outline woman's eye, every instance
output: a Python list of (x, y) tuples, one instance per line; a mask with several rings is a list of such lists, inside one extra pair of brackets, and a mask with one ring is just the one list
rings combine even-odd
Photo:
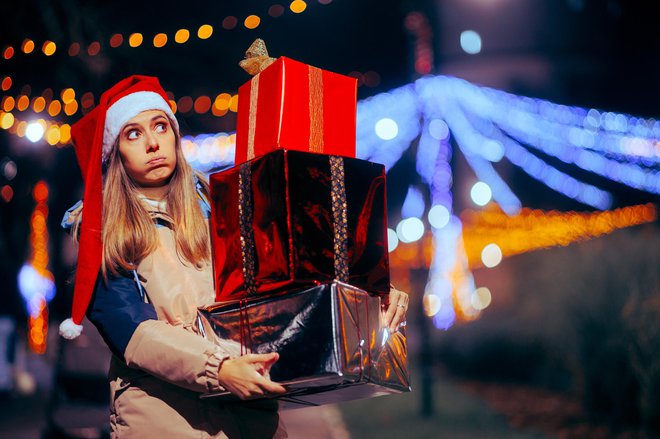
[(136, 130), (132, 130), (128, 132), (126, 136), (129, 140), (134, 140), (138, 138), (139, 134), (140, 133)]
[(157, 124), (155, 129), (157, 133), (162, 133), (167, 131), (167, 124), (163, 122)]

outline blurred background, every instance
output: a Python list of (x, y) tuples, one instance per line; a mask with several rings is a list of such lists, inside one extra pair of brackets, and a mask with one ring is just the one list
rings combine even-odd
[(282, 0), (168, 2), (7, 0), (0, 5), (0, 428), (11, 437), (103, 437), (107, 432), (107, 350), (91, 328), (74, 343), (60, 343), (56, 327), (69, 311), (76, 249), (58, 226), (64, 212), (82, 196), (82, 182), (70, 140), (70, 125), (92, 109), (105, 89), (131, 73), (159, 76), (186, 136), (182, 145), (189, 160), (200, 171), (210, 173), (233, 165), (238, 87), (250, 78), (237, 64), (254, 38), (264, 38), (272, 56), (285, 56), (358, 79), (357, 157), (385, 164), (388, 172), (389, 251), (393, 284), (411, 294), (408, 328), (413, 393), (289, 412), (292, 437), (429, 437), (610, 438), (658, 437), (660, 430), (660, 243), (657, 212), (660, 192), (660, 61), (660, 4), (642, 0)]

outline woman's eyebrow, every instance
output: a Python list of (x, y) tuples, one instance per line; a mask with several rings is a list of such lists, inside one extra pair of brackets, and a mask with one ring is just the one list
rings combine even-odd
[[(122, 130), (122, 132), (131, 127), (139, 127), (140, 125), (139, 123), (133, 122), (135, 123), (130, 123), (126, 124)], [(162, 115), (157, 115), (153, 117), (152, 117), (150, 121), (151, 122), (153, 122), (159, 119), (165, 119), (167, 120), (166, 116)]]

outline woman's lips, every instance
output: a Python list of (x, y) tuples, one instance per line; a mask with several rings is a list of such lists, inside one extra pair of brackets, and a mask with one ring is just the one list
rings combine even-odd
[(157, 165), (162, 163), (165, 161), (165, 157), (155, 157), (151, 159), (145, 164), (150, 165)]

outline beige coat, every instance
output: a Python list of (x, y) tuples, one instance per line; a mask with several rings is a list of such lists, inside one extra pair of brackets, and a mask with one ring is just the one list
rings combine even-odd
[[(214, 301), (212, 270), (209, 264), (199, 268), (184, 263), (177, 255), (173, 232), (167, 227), (158, 227), (160, 242), (158, 249), (139, 264), (138, 271), (150, 302), (156, 309), (158, 320), (146, 320), (139, 325), (130, 340), (125, 352), (126, 363), (114, 356), (110, 369), (111, 403), (111, 430), (113, 438), (255, 438), (288, 437), (279, 418), (277, 403), (272, 401), (226, 404), (211, 399), (199, 399), (202, 393), (222, 389), (216, 376), (222, 360), (239, 355), (239, 348), (229, 343), (221, 347), (209, 342), (194, 332), (193, 324), (197, 307)], [(152, 216), (168, 219), (165, 214), (152, 212)]]

